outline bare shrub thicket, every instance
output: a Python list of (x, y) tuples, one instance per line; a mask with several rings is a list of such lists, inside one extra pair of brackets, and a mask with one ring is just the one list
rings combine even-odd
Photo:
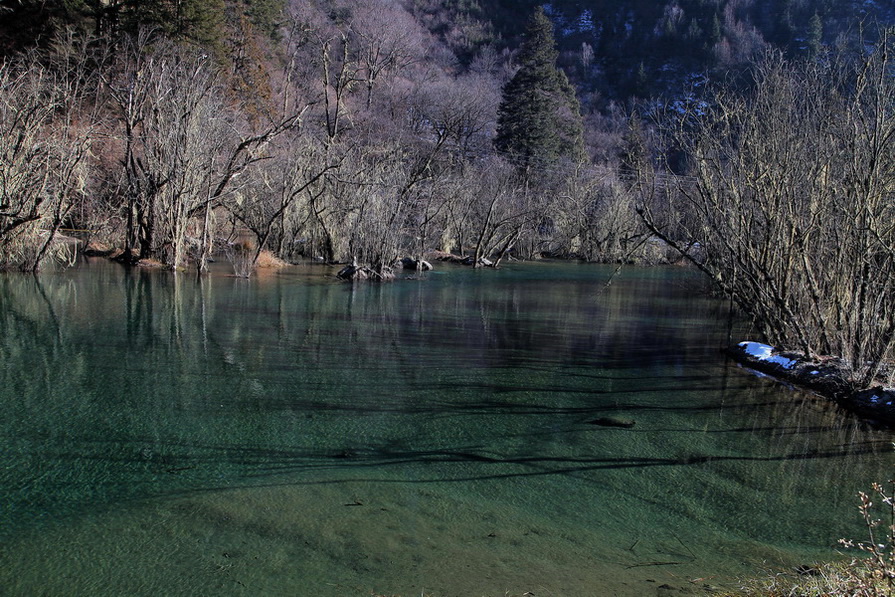
[(472, 236), (472, 250), (471, 254), (475, 267), (485, 263), (487, 258), (493, 258), (497, 263), (506, 256), (525, 232), (532, 229), (537, 217), (533, 199), (537, 196), (524, 177), (519, 177), (516, 167), (496, 157), (479, 166), (472, 180)]
[(327, 158), (325, 149), (304, 135), (297, 127), (291, 133), (280, 136), (268, 146), (269, 155), (250, 172), (245, 183), (226, 197), (223, 203), (241, 227), (245, 228), (254, 236), (253, 249), (246, 257), (251, 267), (242, 269), (247, 275), (251, 273), (263, 250), (267, 249), (279, 256), (291, 258), (308, 250), (314, 252), (307, 242), (314, 229), (314, 215), (309, 197), (320, 187), (326, 174), (339, 169), (343, 157)]
[(895, 215), (891, 197), (895, 187), (893, 85), (887, 41), (865, 56), (814, 63), (793, 63), (771, 54), (755, 69), (753, 92), (743, 94), (722, 90), (711, 108), (677, 123), (676, 140), (690, 158), (690, 176), (681, 187), (675, 218), (643, 210), (644, 221), (657, 234), (691, 258), (749, 316), (768, 341), (816, 355), (842, 355), (849, 363), (854, 384), (868, 385), (891, 354), (895, 337)]
[(0, 267), (34, 270), (49, 253), (60, 228), (76, 228), (95, 240), (122, 248), (122, 261), (155, 260), (174, 270), (193, 263), (203, 270), (214, 249), (229, 255), (239, 276), (250, 276), (265, 249), (286, 260), (313, 258), (333, 262), (355, 261), (380, 274), (402, 257), (421, 259), (431, 249), (452, 251), (478, 265), (512, 256), (531, 258), (547, 252), (599, 260), (622, 260), (633, 240), (630, 192), (608, 171), (571, 165), (526, 175), (493, 149), (501, 82), (494, 69), (505, 70), (511, 58), (482, 55), (479, 66), (464, 71), (400, 4), (323, 12), (305, 3), (293, 4), (279, 47), (265, 57), (248, 29), (239, 29), (237, 60), (231, 64), (216, 61), (217, 54), (146, 31), (109, 41), (62, 36), (49, 54), (0, 64)]
[(122, 173), (128, 236), (126, 250), (139, 246), (139, 257), (156, 259), (166, 266), (176, 268), (184, 266), (189, 251), (203, 263), (208, 251), (207, 225), (211, 210), (221, 204), (226, 195), (234, 190), (237, 177), (258, 161), (266, 158), (265, 149), (268, 142), (297, 123), (302, 111), (285, 115), (255, 131), (236, 110), (225, 102), (218, 71), (204, 52), (152, 37), (145, 33), (126, 44), (106, 81), (119, 121), (119, 134), (123, 139)]
[(76, 105), (81, 94), (77, 73), (53, 70), (41, 64), (36, 55), (29, 55), (16, 62), (0, 63), (0, 186), (0, 267), (37, 271), (46, 257), (53, 254), (53, 247), (59, 230), (75, 206), (86, 194), (91, 133), (89, 125), (83, 127), (65, 126), (70, 102)]
[(541, 230), (542, 234), (549, 232), (549, 236), (544, 239), (543, 247), (547, 252), (561, 256), (573, 256), (589, 261), (618, 262), (629, 261), (642, 258), (645, 238), (643, 227), (634, 215), (636, 193), (621, 181), (613, 169), (579, 168), (566, 174), (557, 186), (557, 192), (549, 210), (549, 230)]

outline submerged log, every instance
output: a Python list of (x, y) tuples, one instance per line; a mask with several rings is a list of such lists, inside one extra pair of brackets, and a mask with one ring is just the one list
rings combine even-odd
[(632, 419), (626, 419), (614, 417), (601, 417), (587, 422), (588, 424), (605, 427), (630, 428), (634, 427), (637, 423)]

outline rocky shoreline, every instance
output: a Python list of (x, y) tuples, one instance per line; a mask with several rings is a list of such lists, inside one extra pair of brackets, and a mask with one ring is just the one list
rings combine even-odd
[(808, 389), (834, 401), (843, 408), (875, 423), (895, 428), (895, 388), (879, 385), (863, 389), (855, 389), (848, 381), (846, 362), (836, 356), (812, 359), (799, 352), (778, 350), (770, 345), (749, 341), (743, 341), (726, 349), (727, 354), (743, 366), (780, 380)]

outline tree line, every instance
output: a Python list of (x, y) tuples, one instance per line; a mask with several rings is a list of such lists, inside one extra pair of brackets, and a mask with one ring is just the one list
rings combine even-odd
[(0, 235), (6, 267), (36, 271), (53, 252), (60, 230), (87, 230), (91, 240), (121, 247), (124, 261), (151, 260), (175, 269), (194, 263), (201, 271), (213, 253), (239, 254), (245, 276), (265, 248), (284, 260), (310, 258), (333, 262), (356, 261), (384, 277), (398, 258), (437, 249), (470, 258), (476, 265), (511, 255), (528, 258), (543, 253), (615, 260), (627, 253), (638, 236), (633, 219), (617, 207), (631, 200), (626, 188), (611, 169), (587, 166), (579, 104), (569, 80), (557, 69), (552, 26), (542, 12), (536, 12), (516, 70), (500, 63), (479, 71), (432, 67), (439, 45), (400, 7), (355, 6), (349, 13), (322, 13), (302, 4), (285, 18), (274, 53), (264, 47), (270, 38), (247, 36), (236, 56), (222, 61), (205, 46), (188, 43), (162, 30), (143, 28), (110, 41), (86, 34), (59, 36), (49, 51), (33, 50), (4, 61), (2, 138), (6, 153)]
[(647, 229), (680, 251), (750, 318), (763, 339), (816, 358), (827, 354), (842, 358), (850, 382), (861, 388), (883, 379), (890, 385), (895, 377), (891, 364), (895, 342), (895, 210), (892, 200), (895, 189), (895, 82), (892, 77), (892, 40), (886, 31), (874, 46), (861, 54), (827, 54), (820, 60), (787, 60), (778, 53), (769, 53), (751, 70), (752, 84), (748, 92), (718, 89), (710, 106), (696, 105), (668, 120), (669, 134), (678, 150), (686, 154), (688, 179), (677, 186), (661, 210), (646, 203), (639, 209)]
[[(740, 78), (704, 94), (625, 113), (610, 109), (584, 114), (555, 42), (556, 20), (535, 9), (516, 53), (498, 54), (486, 48), (465, 62), (402, 4), (296, 3), (280, 13), (274, 31), (260, 29), (245, 10), (231, 12), (224, 37), (204, 45), (197, 28), (127, 27), (129, 4), (122, 2), (115, 21), (89, 21), (85, 29), (60, 31), (46, 47), (17, 53), (0, 64), (0, 266), (32, 272), (68, 254), (62, 233), (119, 249), (123, 262), (154, 262), (175, 270), (191, 265), (201, 272), (213, 255), (228, 255), (237, 275), (249, 276), (265, 250), (286, 261), (306, 259), (359, 264), (376, 278), (389, 278), (400, 257), (416, 263), (434, 249), (477, 266), (546, 255), (612, 262), (685, 258), (704, 271), (769, 341), (814, 355), (833, 354), (846, 358), (856, 384), (867, 384), (885, 370), (895, 344), (892, 297), (892, 99), (890, 39), (884, 32), (874, 44), (826, 45), (808, 56), (765, 49)], [(111, 26), (118, 34), (95, 35)]]

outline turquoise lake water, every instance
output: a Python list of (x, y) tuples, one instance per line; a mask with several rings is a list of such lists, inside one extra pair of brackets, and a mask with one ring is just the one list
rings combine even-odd
[[(836, 557), (839, 537), (864, 538), (855, 493), (892, 476), (892, 432), (873, 429), (818, 398), (755, 376), (726, 360), (720, 348), (748, 332), (730, 336), (726, 304), (708, 296), (698, 274), (682, 268), (625, 268), (606, 285), (615, 268), (565, 263), (509, 264), (496, 272), (445, 266), (419, 279), (353, 286), (335, 281), (333, 268), (301, 265), (243, 280), (230, 277), (223, 268), (207, 277), (128, 269), (93, 260), (73, 270), (36, 276), (0, 275), (0, 586), (4, 595), (279, 595), (356, 596), (655, 595), (675, 589), (698, 594), (713, 586), (736, 587), (736, 578)], [(592, 425), (598, 417), (634, 421), (632, 428)]]

